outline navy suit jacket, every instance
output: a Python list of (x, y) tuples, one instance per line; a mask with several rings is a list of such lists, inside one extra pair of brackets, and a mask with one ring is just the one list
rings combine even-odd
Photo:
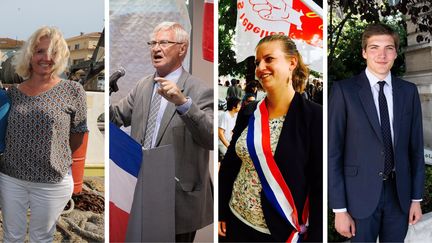
[[(373, 99), (371, 88), (364, 70), (361, 74), (352, 78), (334, 83), (329, 102), (328, 125), (328, 173), (329, 203), (332, 209), (347, 208), (348, 212), (355, 218), (362, 219), (370, 216), (377, 207), (383, 183), (381, 174), (384, 170), (384, 145), (377, 111)], [(424, 180), (424, 156), (421, 106), (417, 89), (414, 84), (392, 76), (393, 98), (394, 161), (395, 165), (396, 185), (399, 203), (403, 212), (408, 213), (411, 199), (421, 199), (423, 194)]]

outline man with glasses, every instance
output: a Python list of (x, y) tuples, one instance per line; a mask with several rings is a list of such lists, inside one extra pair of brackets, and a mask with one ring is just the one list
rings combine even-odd
[(213, 203), (212, 183), (209, 172), (209, 150), (213, 150), (213, 90), (205, 85), (202, 81), (192, 76), (181, 66), (186, 55), (189, 42), (189, 35), (180, 24), (172, 22), (164, 22), (155, 27), (148, 43), (151, 54), (152, 63), (156, 70), (155, 74), (149, 76), (139, 81), (133, 90), (124, 98), (116, 104), (110, 106), (110, 121), (119, 126), (131, 126), (131, 135), (137, 142), (141, 143), (144, 149), (149, 149), (169, 144), (173, 145), (175, 152), (175, 178), (176, 182), (175, 195), (175, 229), (177, 242), (193, 242), (196, 230), (212, 223)]

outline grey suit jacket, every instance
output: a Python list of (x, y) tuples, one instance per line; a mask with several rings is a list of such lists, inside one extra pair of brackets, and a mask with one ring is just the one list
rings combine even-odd
[[(213, 150), (213, 90), (207, 86), (203, 82), (192, 76), (183, 69), (177, 85), (184, 95), (192, 98), (192, 104), (190, 108), (185, 114), (181, 115), (177, 112), (174, 104), (168, 103), (161, 122), (156, 141), (156, 147), (169, 144), (173, 144), (175, 151), (175, 171), (176, 177), (175, 214), (176, 234), (194, 231), (213, 222), (213, 188), (209, 172), (209, 150)], [(133, 90), (125, 97), (116, 104), (110, 106), (110, 121), (119, 126), (131, 126), (131, 135), (138, 143), (142, 144), (149, 111), (153, 88), (154, 74), (139, 81)]]

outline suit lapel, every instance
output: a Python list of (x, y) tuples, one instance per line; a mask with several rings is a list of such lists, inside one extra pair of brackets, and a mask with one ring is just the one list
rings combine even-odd
[[(168, 102), (162, 118), (160, 126), (158, 132), (155, 145), (158, 146), (170, 122), (175, 114), (176, 110), (176, 108), (174, 104), (170, 102)], [(180, 77), (177, 83), (178, 88), (183, 92), (186, 79), (190, 76), (187, 72), (183, 69)]]
[(394, 147), (396, 147), (397, 140), (400, 133), (399, 131), (400, 129), (400, 123), (402, 118), (403, 104), (403, 100), (404, 96), (401, 87), (401, 82), (396, 77), (392, 76), (393, 96), (393, 120), (394, 140)]
[(284, 161), (282, 164), (278, 164), (279, 158), (288, 158), (286, 147), (288, 142), (290, 141), (289, 134), (290, 127), (297, 127), (298, 119), (301, 115), (303, 111), (299, 109), (301, 99), (300, 94), (296, 92), (292, 100), (287, 113), (286, 113), (281, 132), (278, 141), (274, 154), (275, 161), (279, 166), (283, 166)]
[(369, 121), (372, 127), (380, 141), (383, 142), (382, 134), (381, 129), (378, 118), (378, 116), (371, 89), (369, 82), (364, 71), (358, 76), (358, 78), (357, 83), (361, 86), (358, 93), (362, 104)]

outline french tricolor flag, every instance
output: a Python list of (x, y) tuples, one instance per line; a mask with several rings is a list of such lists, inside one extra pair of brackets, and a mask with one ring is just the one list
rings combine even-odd
[(129, 136), (113, 124), (109, 123), (109, 146), (110, 166), (110, 181), (109, 228), (109, 235), (110, 242), (124, 242), (125, 240), (129, 216), (131, 210), (135, 188), (142, 160), (142, 152), (141, 145), (139, 144)]

